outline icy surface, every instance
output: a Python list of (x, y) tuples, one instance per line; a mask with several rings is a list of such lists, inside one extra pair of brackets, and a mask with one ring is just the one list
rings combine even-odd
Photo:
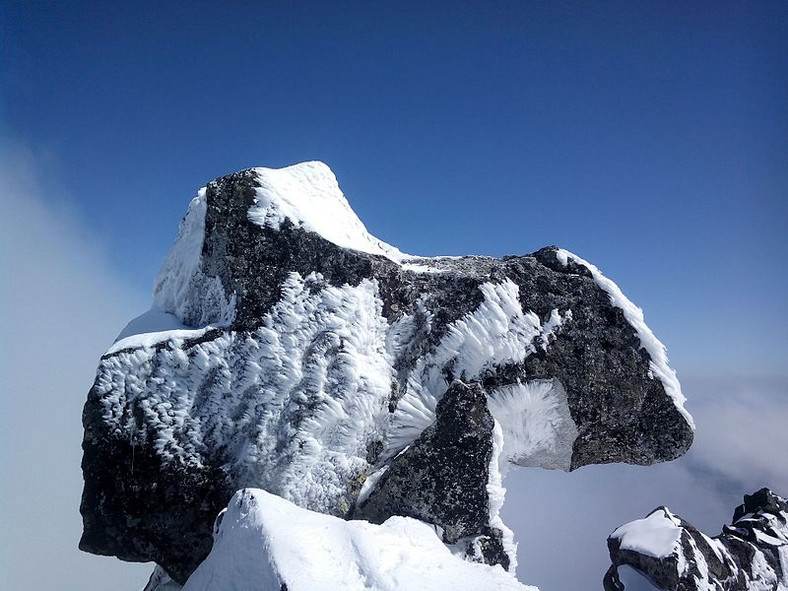
[(661, 508), (654, 511), (644, 519), (636, 520), (620, 527), (612, 533), (610, 537), (620, 539), (621, 549), (633, 551), (656, 558), (666, 557), (678, 551), (681, 532), (680, 521), (666, 508)]
[[(435, 420), (435, 406), (448, 386), (445, 368), (451, 365), (456, 377), (471, 381), (501, 363), (520, 361), (535, 350), (534, 339), (540, 335), (542, 347), (569, 316), (553, 312), (544, 326), (533, 312), (523, 312), (514, 282), (481, 284), (484, 299), (479, 308), (452, 324), (436, 348), (420, 358), (405, 380), (406, 390), (393, 415), (387, 412), (396, 359), (429, 333), (431, 317), (424, 307), (390, 325), (384, 319), (376, 281), (364, 280), (357, 286), (331, 286), (317, 273), (304, 278), (293, 272), (283, 286), (281, 300), (264, 316), (261, 327), (248, 333), (179, 328), (167, 331), (143, 332), (166, 326), (182, 326), (174, 314), (154, 310), (132, 322), (105, 356), (96, 381), (108, 421), (132, 440), (148, 440), (153, 433), (154, 449), (165, 460), (200, 466), (209, 450), (224, 450), (233, 479), (245, 486), (263, 487), (305, 507), (334, 514), (344, 513), (354, 499), (347, 485), (369, 474), (368, 447), (376, 441), (388, 446), (383, 457), (394, 457)], [(565, 468), (567, 444), (571, 447), (571, 423), (557, 389), (525, 384), (495, 394), (490, 406), (504, 428), (505, 456), (518, 463)], [(123, 409), (136, 406), (142, 410), (142, 423)]]
[(587, 268), (591, 273), (595, 281), (609, 296), (612, 304), (621, 309), (626, 319), (635, 330), (640, 341), (641, 346), (649, 355), (651, 373), (661, 381), (666, 393), (670, 396), (678, 410), (690, 426), (694, 429), (694, 420), (684, 406), (686, 398), (683, 394), (675, 372), (668, 364), (666, 348), (657, 338), (646, 324), (642, 310), (628, 299), (614, 282), (603, 275), (596, 266), (564, 249), (557, 249), (556, 256), (563, 266), (567, 266), (569, 259)]
[(180, 224), (178, 234), (160, 269), (154, 285), (154, 300), (157, 308), (166, 311), (171, 311), (182, 318), (183, 314), (177, 314), (177, 310), (183, 311), (185, 301), (190, 300), (189, 284), (200, 268), (205, 229), (205, 218), (207, 209), (206, 188), (202, 187), (189, 205), (187, 213)]
[[(524, 313), (519, 300), (519, 287), (509, 279), (501, 283), (485, 283), (480, 286), (484, 299), (476, 310), (451, 325), (439, 344), (434, 350), (421, 357), (407, 379), (406, 392), (399, 401), (392, 419), (386, 456), (394, 455), (411, 442), (434, 421), (437, 403), (450, 384), (444, 368), (451, 367), (452, 377), (466, 381), (478, 379), (485, 370), (493, 370), (496, 365), (521, 362), (535, 350), (534, 339), (540, 335), (546, 344), (551, 334), (561, 325), (562, 317), (555, 310), (544, 327), (537, 315), (530, 311)], [(418, 330), (429, 326), (430, 320), (428, 313), (418, 313), (412, 317), (405, 317), (391, 328), (390, 349), (394, 352)]]
[(389, 467), (389, 465), (384, 465), (372, 473), (366, 478), (359, 492), (356, 503), (360, 505), (366, 500), (382, 476), (385, 474)]
[[(256, 192), (256, 203), (248, 212), (249, 220), (257, 224), (278, 229), (287, 218), (295, 225), (316, 233), (338, 246), (386, 257), (393, 261), (400, 263), (410, 256), (371, 235), (352, 209), (339, 187), (336, 177), (328, 166), (320, 161), (300, 163), (280, 169), (254, 168), (260, 185)], [(411, 265), (413, 271), (428, 270), (427, 266)]]
[(246, 489), (237, 492), (222, 516), (211, 553), (183, 586), (183, 591), (280, 591), (286, 587), (288, 591), (395, 591), (411, 589), (426, 591), (461, 591), (496, 590), (538, 591), (535, 587), (525, 586), (500, 567), (467, 562), (454, 556), (442, 543), (431, 526), (410, 518), (392, 517), (380, 526), (361, 521), (348, 521), (298, 508), (290, 502), (260, 490)]
[(490, 526), (501, 531), (504, 550), (510, 560), (508, 571), (512, 574), (516, 573), (517, 561), (517, 547), (512, 530), (503, 522), (500, 512), (504, 504), (506, 491), (503, 485), (502, 474), (500, 468), (505, 444), (504, 435), (500, 425), (496, 420), (493, 430), (493, 453), (491, 454), (487, 490), (489, 497), (489, 520)]
[(506, 470), (507, 465), (532, 466), (570, 470), (574, 442), (578, 434), (578, 430), (571, 416), (566, 393), (560, 383), (553, 379), (546, 380), (542, 379), (501, 387), (490, 392), (488, 396), (488, 409), (502, 428), (503, 444), (501, 469)]
[(178, 317), (173, 314), (155, 309), (151, 309), (128, 323), (105, 355), (113, 354), (124, 349), (137, 348), (148, 348), (169, 340), (180, 341), (184, 339), (195, 338), (204, 334), (210, 327), (196, 329), (190, 328), (182, 323)]
[(157, 565), (150, 577), (148, 582), (142, 591), (181, 591), (182, 586), (172, 579), (164, 569)]
[(788, 541), (786, 544), (781, 546), (779, 550), (779, 554), (780, 564), (783, 575), (782, 579), (778, 588), (778, 591), (788, 591)]
[(178, 317), (173, 314), (155, 309), (151, 309), (130, 321), (117, 337), (116, 342), (135, 336), (147, 334), (165, 332), (175, 330), (189, 330), (189, 327), (183, 324)]

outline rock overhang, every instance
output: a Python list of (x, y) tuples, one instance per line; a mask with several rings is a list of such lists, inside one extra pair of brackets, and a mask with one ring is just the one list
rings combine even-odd
[[(156, 283), (155, 306), (183, 322), (186, 333), (161, 333), (160, 340), (124, 348), (121, 341), (103, 358), (85, 409), (84, 547), (91, 551), (160, 562), (181, 580), (207, 552), (205, 542), (192, 544), (192, 559), (164, 548), (166, 528), (210, 529), (209, 515), (219, 510), (238, 487), (261, 486), (307, 507), (334, 514), (349, 513), (360, 490), (359, 480), (381, 468), (434, 422), (437, 403), (455, 378), (480, 386), (511, 443), (520, 428), (525, 435), (510, 455), (514, 463), (572, 470), (591, 463), (623, 462), (646, 464), (673, 459), (686, 451), (692, 440), (692, 424), (663, 348), (642, 320), (642, 313), (593, 265), (554, 246), (526, 256), (413, 258), (369, 235), (323, 167), (310, 162), (273, 173), (268, 169), (250, 169), (212, 181), (194, 200)], [(334, 208), (346, 229), (333, 233), (303, 210), (304, 182), (327, 181), (311, 193), (339, 200)], [(162, 498), (135, 487), (128, 473), (129, 454), (149, 471), (136, 477), (162, 482)], [(100, 500), (131, 498), (140, 511), (132, 517)], [(278, 204), (276, 191), (295, 183), (297, 195)], [(182, 477), (207, 500), (199, 503), (177, 483)], [(304, 476), (298, 454), (321, 458)], [(145, 514), (155, 500), (167, 506), (166, 512)], [(509, 410), (520, 415), (506, 424)], [(359, 427), (348, 435), (347, 422)]]

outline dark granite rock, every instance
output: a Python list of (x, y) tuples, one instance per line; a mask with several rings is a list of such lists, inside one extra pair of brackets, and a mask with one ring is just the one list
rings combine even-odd
[[(624, 591), (626, 587), (619, 577), (618, 569), (623, 565), (628, 565), (645, 575), (660, 589), (667, 591), (694, 591), (702, 589), (712, 589), (720, 591), (744, 591), (751, 590), (776, 591), (783, 588), (788, 578), (783, 555), (788, 544), (788, 502), (765, 488), (751, 495), (745, 495), (743, 504), (736, 508), (732, 525), (724, 527), (722, 533), (712, 538), (704, 535), (683, 519), (670, 513), (664, 508), (657, 509), (652, 514), (661, 512), (676, 525), (677, 540), (671, 552), (657, 558), (646, 551), (631, 549), (615, 532), (607, 539), (612, 563), (604, 578), (605, 591)], [(642, 533), (644, 527), (641, 522), (634, 522), (625, 528), (637, 523)]]
[[(457, 379), (478, 383), (486, 392), (535, 380), (555, 380), (564, 390), (577, 436), (572, 442), (568, 470), (592, 463), (629, 462), (643, 465), (673, 459), (689, 449), (694, 432), (657, 377), (637, 332), (585, 265), (560, 259), (556, 246), (523, 256), (410, 259), (403, 265), (387, 257), (341, 247), (287, 218), (276, 227), (252, 222), (247, 211), (254, 204), (260, 179), (253, 169), (211, 181), (204, 194), (204, 233), (197, 279), (220, 283), (225, 296), (234, 298), (234, 317), (230, 325), (208, 327), (192, 336), (171, 338), (149, 346), (128, 345), (103, 356), (82, 416), (85, 429), (82, 549), (127, 560), (156, 561), (181, 583), (209, 551), (212, 520), (240, 487), (261, 487), (315, 510), (346, 517), (355, 503), (365, 476), (392, 462), (390, 419), (401, 411), (411, 380), (424, 378), (434, 355), (484, 303), (483, 286), (513, 282), (523, 314), (531, 312), (546, 327), (554, 314), (564, 319), (560, 327), (523, 345), (523, 361), (490, 359), (475, 375), (465, 375), (456, 356), (437, 367), (446, 385)], [(457, 473), (421, 466), (424, 487), (473, 488), (470, 483), (448, 483), (453, 474), (465, 474), (462, 462), (482, 462), (489, 440), (486, 426), (473, 434), (473, 456), (459, 461)], [(426, 497), (410, 510), (442, 521), (452, 540), (461, 530), (477, 534), (488, 526), (477, 513), (450, 516), (439, 503), (430, 508)], [(388, 479), (404, 481), (417, 460), (431, 457), (426, 448), (409, 450)], [(390, 365), (385, 376), (351, 367), (363, 346), (375, 350), (371, 360)], [(215, 316), (195, 304), (186, 308), (179, 320), (197, 328)], [(487, 531), (485, 548), (491, 562), (502, 562), (495, 531)], [(360, 326), (386, 326), (387, 334), (370, 334), (374, 347), (359, 337)], [(302, 458), (320, 453), (319, 469), (304, 468)], [(317, 328), (287, 308), (309, 309)], [(336, 419), (335, 405), (357, 414)], [(345, 435), (347, 429), (358, 429), (355, 441)], [(436, 427), (430, 432), (436, 442), (443, 436)]]
[(482, 558), (489, 564), (501, 564), (506, 570), (514, 558), (507, 555), (504, 549), (500, 531), (490, 523), (490, 501), (487, 487), (490, 480), (490, 464), (493, 453), (492, 433), (495, 422), (487, 407), (486, 395), (478, 383), (468, 385), (456, 379), (438, 403), (435, 422), (420, 435), (417, 440), (391, 462), (369, 496), (357, 506), (352, 518), (381, 523), (393, 515), (407, 516), (440, 526), (444, 543), (455, 544), (464, 538), (471, 538), (466, 542), (469, 554), (474, 554), (474, 542), (482, 544)]
[(228, 486), (226, 475), (220, 465), (199, 467), (166, 464), (153, 452), (150, 441), (128, 440), (113, 433), (108, 433), (95, 397), (89, 396), (83, 414), (84, 433), (82, 469), (85, 482), (80, 509), (83, 516), (84, 531), (79, 545), (80, 549), (96, 554), (114, 556), (127, 561), (156, 562), (166, 569), (174, 579), (183, 583), (211, 549), (212, 542), (211, 531), (218, 509), (235, 491)]
[(357, 285), (367, 277), (378, 281), (384, 316), (390, 321), (414, 313), (420, 297), (432, 319), (432, 330), (418, 344), (419, 348), (397, 358), (399, 367), (412, 366), (420, 354), (435, 346), (454, 322), (476, 309), (483, 299), (479, 287), (483, 282), (511, 280), (518, 285), (521, 305), (546, 320), (553, 309), (573, 311), (572, 322), (563, 327), (547, 351), (537, 350), (521, 364), (494, 368), (485, 376), (484, 387), (537, 378), (557, 377), (568, 391), (574, 419), (581, 431), (572, 461), (572, 469), (595, 463), (625, 462), (645, 465), (681, 456), (692, 442), (692, 432), (674, 404), (666, 404), (662, 382), (650, 377), (649, 357), (621, 310), (611, 305), (610, 296), (596, 284), (587, 268), (571, 260), (565, 268), (556, 258), (557, 247), (546, 247), (530, 255), (495, 258), (473, 256), (456, 258), (412, 259), (412, 263), (428, 263), (441, 269), (443, 273), (417, 273), (403, 268), (382, 256), (341, 248), (316, 234), (302, 230), (286, 221), (279, 230), (263, 228), (249, 221), (246, 214), (254, 198), (255, 176), (249, 169), (211, 182), (207, 190), (206, 237), (203, 248), (203, 270), (207, 275), (220, 277), (226, 293), (237, 294), (235, 330), (250, 330), (258, 327), (261, 319), (280, 298), (281, 287), (289, 273), (320, 273), (330, 285)]

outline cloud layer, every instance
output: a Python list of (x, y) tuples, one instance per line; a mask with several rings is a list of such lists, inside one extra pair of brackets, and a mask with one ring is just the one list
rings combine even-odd
[(96, 361), (128, 320), (146, 306), (146, 299), (116, 278), (103, 259), (90, 231), (70, 212), (55, 187), (41, 188), (35, 155), (17, 147), (0, 144), (0, 266), (3, 278), (0, 282), (0, 452), (4, 481), (0, 491), (0, 588), (41, 590), (140, 589), (151, 568), (88, 555), (76, 549), (81, 531), (81, 519), (78, 510), (81, 492), (81, 408), (94, 376)]

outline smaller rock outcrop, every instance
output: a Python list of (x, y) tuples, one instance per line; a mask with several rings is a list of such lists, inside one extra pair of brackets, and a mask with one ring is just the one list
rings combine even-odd
[(623, 591), (628, 588), (620, 576), (619, 567), (628, 566), (645, 575), (656, 588), (666, 591), (781, 591), (788, 588), (788, 501), (765, 488), (753, 494), (744, 496), (744, 503), (735, 509), (732, 525), (724, 526), (721, 534), (712, 538), (705, 535), (664, 507), (656, 509), (644, 519), (633, 521), (615, 530), (607, 540), (612, 563), (604, 579), (605, 591)]

